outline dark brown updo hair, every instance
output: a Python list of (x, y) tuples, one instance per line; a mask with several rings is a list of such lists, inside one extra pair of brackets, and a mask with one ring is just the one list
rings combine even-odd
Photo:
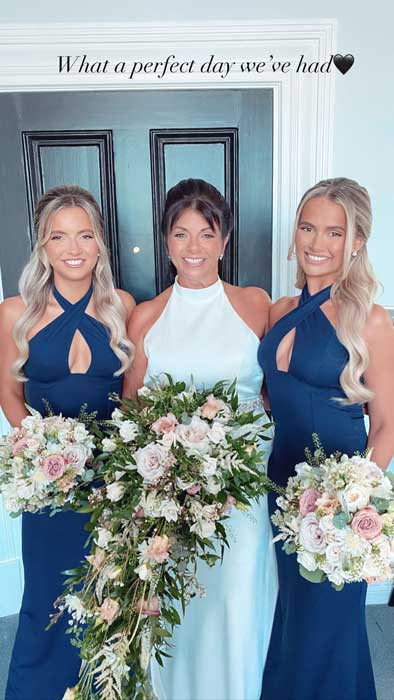
[(222, 194), (211, 184), (201, 179), (188, 178), (179, 182), (168, 191), (164, 210), (161, 225), (162, 232), (165, 238), (180, 216), (187, 209), (192, 209), (198, 212), (202, 215), (213, 230), (217, 225), (223, 239), (231, 234), (233, 227), (233, 217), (229, 206)]

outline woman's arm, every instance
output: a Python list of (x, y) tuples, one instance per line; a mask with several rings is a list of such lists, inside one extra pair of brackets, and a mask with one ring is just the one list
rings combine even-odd
[(151, 302), (145, 302), (135, 307), (131, 314), (127, 329), (128, 336), (134, 346), (134, 356), (131, 366), (126, 373), (123, 384), (123, 397), (130, 398), (135, 398), (137, 394), (138, 389), (142, 387), (147, 365), (147, 360), (144, 350), (144, 338), (149, 326), (149, 321), (151, 317), (149, 306)]
[(366, 385), (375, 393), (374, 397), (368, 404), (370, 427), (368, 439), (368, 448), (373, 448), (372, 459), (382, 468), (386, 468), (394, 455), (394, 330), (387, 312), (380, 306), (375, 305), (368, 321), (364, 335), (369, 351), (369, 363), (364, 375)]
[(18, 297), (13, 297), (5, 300), (0, 306), (0, 334), (1, 342), (0, 365), (0, 405), (9, 423), (15, 427), (20, 426), (22, 419), (28, 415), (24, 398), (24, 387), (23, 383), (16, 380), (11, 372), (11, 368), (18, 356), (18, 350), (13, 339), (12, 332), (16, 322), (23, 312), (23, 304)]

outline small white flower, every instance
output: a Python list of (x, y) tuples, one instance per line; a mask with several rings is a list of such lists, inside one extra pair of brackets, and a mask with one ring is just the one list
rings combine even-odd
[(298, 553), (297, 558), (298, 563), (302, 565), (302, 566), (309, 571), (315, 571), (317, 567), (316, 559), (313, 553), (307, 551), (303, 551)]
[(173, 500), (164, 500), (160, 507), (160, 515), (165, 518), (167, 522), (175, 522), (178, 520), (178, 516), (180, 512), (180, 508), (178, 504)]
[(111, 502), (115, 502), (120, 501), (124, 494), (125, 488), (121, 483), (117, 482), (112, 483), (107, 485), (106, 490), (107, 496)]
[(205, 485), (205, 489), (208, 493), (213, 495), (217, 495), (222, 488), (222, 485), (217, 480), (215, 477), (207, 477)]
[(112, 452), (117, 449), (116, 448), (116, 441), (108, 438), (104, 438), (102, 441), (102, 447), (105, 453), (106, 452)]
[(226, 432), (223, 426), (219, 422), (215, 421), (213, 424), (209, 433), (209, 437), (211, 441), (215, 444), (218, 444), (224, 441), (226, 436)]
[(217, 459), (212, 457), (204, 457), (203, 462), (201, 467), (201, 471), (202, 475), (208, 477), (212, 476), (216, 473), (217, 469)]
[(76, 442), (82, 442), (82, 443), (88, 438), (89, 434), (84, 425), (80, 423), (77, 423), (77, 424), (74, 428), (73, 432), (74, 438)]
[(129, 442), (135, 439), (139, 432), (138, 425), (134, 422), (129, 420), (125, 420), (120, 424), (119, 432), (120, 436), (125, 443)]
[(107, 549), (109, 543), (112, 539), (112, 533), (108, 530), (105, 528), (100, 527), (97, 531), (97, 537), (95, 541), (98, 546), (103, 549)]
[(149, 397), (151, 393), (152, 393), (150, 388), (147, 386), (145, 385), (139, 389), (138, 390), (137, 394), (141, 397)]
[(146, 563), (142, 563), (142, 564), (138, 566), (135, 570), (141, 580), (150, 580), (151, 576), (151, 571), (149, 567), (148, 567)]

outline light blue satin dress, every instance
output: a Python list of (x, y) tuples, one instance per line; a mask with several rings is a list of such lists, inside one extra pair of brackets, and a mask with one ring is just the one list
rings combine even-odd
[[(210, 568), (202, 562), (198, 565), (197, 578), (206, 589), (206, 598), (194, 598), (187, 608), (185, 618), (175, 631), (172, 658), (166, 660), (164, 669), (152, 661), (152, 679), (155, 692), (160, 700), (259, 700), (264, 666), (270, 636), (277, 593), (277, 571), (266, 497), (245, 514), (234, 509), (228, 524), (230, 549), (225, 551), (223, 564)], [(148, 361), (145, 382), (166, 371), (177, 380), (183, 380), (190, 384), (191, 374), (197, 387), (211, 388), (218, 380), (236, 380), (239, 397), (246, 410), (263, 411), (260, 394), (263, 375), (257, 360), (259, 339), (236, 312), (228, 300), (220, 279), (216, 283), (204, 289), (183, 288), (176, 281), (165, 309), (145, 337), (145, 351)], [(268, 459), (272, 443), (264, 442), (265, 455)]]

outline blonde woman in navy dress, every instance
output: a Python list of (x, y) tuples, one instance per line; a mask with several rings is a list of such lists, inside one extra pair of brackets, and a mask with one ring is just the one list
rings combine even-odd
[[(189, 385), (192, 377), (197, 386), (211, 387), (219, 380), (236, 380), (239, 398), (245, 409), (264, 413), (261, 398), (262, 372), (257, 361), (259, 341), (266, 329), (270, 300), (263, 290), (254, 287), (242, 288), (222, 282), (218, 276), (218, 264), (224, 252), (232, 226), (231, 212), (222, 195), (211, 185), (201, 180), (190, 179), (181, 182), (168, 192), (162, 225), (170, 257), (177, 271), (176, 283), (151, 301), (139, 305), (133, 314), (129, 328), (131, 338), (136, 347), (135, 359), (125, 384), (125, 394), (133, 394), (154, 376), (166, 372)], [(159, 700), (259, 700), (264, 661), (269, 639), (277, 590), (276, 568), (266, 499), (262, 499), (252, 510), (249, 516), (234, 509), (230, 521), (230, 548), (225, 554), (223, 564), (212, 569), (202, 563), (198, 567), (198, 578), (207, 591), (206, 599), (194, 598), (188, 607), (182, 625), (175, 630), (174, 646), (163, 670), (155, 661), (152, 665), (153, 684)], [(262, 447), (269, 450), (269, 442)]]
[[(373, 458), (381, 468), (386, 468), (394, 451), (394, 332), (387, 311), (374, 304), (376, 281), (368, 259), (366, 245), (371, 231), (371, 207), (367, 191), (357, 183), (344, 177), (320, 182), (305, 193), (297, 210), (292, 248), (297, 258), (297, 287), (302, 289), (301, 296), (284, 298), (275, 303), (270, 314), (271, 329), (261, 343), (259, 357), (267, 379), (267, 388), (275, 426), (275, 436), (267, 473), (282, 486), (294, 472), (294, 466), (305, 459), (304, 447), (313, 448), (311, 433), (317, 432), (327, 455), (339, 451), (349, 454), (373, 447)], [(276, 542), (279, 579), (279, 592), (262, 691), (262, 700), (375, 700), (376, 696), (365, 621), (366, 583), (346, 584), (341, 592), (334, 590), (328, 581), (318, 584), (307, 582), (299, 573), (296, 556), (284, 554), (281, 542)], [(369, 407), (370, 428), (367, 436), (364, 424), (363, 405), (366, 401)], [(275, 496), (269, 494), (270, 511), (275, 508)]]
[[(61, 186), (48, 191), (37, 204), (35, 220), (37, 239), (31, 258), (23, 272), (20, 283), (20, 296), (6, 299), (0, 307), (0, 334), (3, 342), (0, 363), (0, 403), (11, 426), (18, 426), (28, 413), (25, 402), (45, 415), (47, 401), (53, 411), (69, 417), (77, 417), (82, 404), (87, 404), (87, 411), (96, 411), (99, 419), (108, 418), (114, 406), (108, 397), (110, 392), (121, 393), (123, 376), (130, 363), (132, 347), (126, 335), (126, 324), (134, 304), (133, 298), (126, 292), (114, 288), (108, 255), (103, 240), (103, 222), (98, 205), (90, 193), (77, 186)], [(67, 624), (66, 616), (49, 630), (45, 631), (54, 602), (63, 589), (64, 577), (61, 572), (78, 565), (85, 555), (87, 516), (70, 512), (61, 513), (51, 518), (45, 510), (42, 514), (25, 513), (22, 517), (22, 549), (25, 579), (25, 586), (6, 692), (5, 700), (61, 700), (66, 689), (77, 683), (80, 660), (77, 648), (70, 645), (70, 637), (65, 635)]]

